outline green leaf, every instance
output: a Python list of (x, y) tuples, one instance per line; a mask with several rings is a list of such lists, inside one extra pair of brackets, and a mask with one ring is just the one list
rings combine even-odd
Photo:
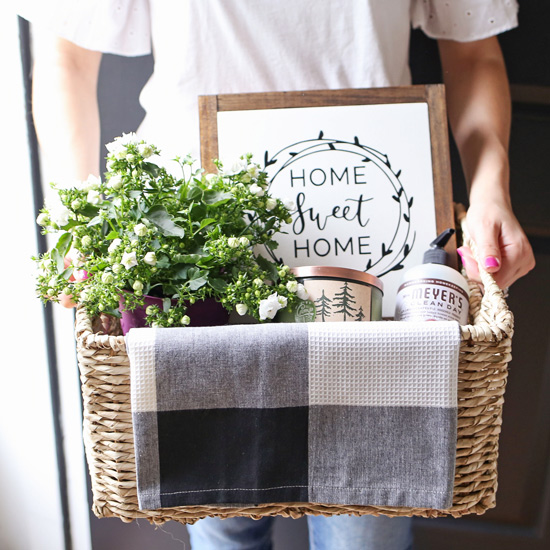
[(201, 277), (190, 280), (188, 284), (190, 290), (197, 290), (203, 286), (207, 283), (207, 278), (205, 277)]
[(73, 237), (71, 233), (67, 232), (61, 235), (56, 244), (55, 247), (61, 256), (64, 258), (71, 246)]
[(273, 240), (270, 240), (265, 243), (265, 244), (269, 249), (274, 250), (278, 248), (279, 244), (277, 241)]
[(186, 255), (180, 254), (173, 256), (173, 260), (175, 263), (194, 264), (203, 256), (199, 254), (188, 254)]
[(200, 187), (196, 186), (191, 186), (188, 191), (187, 198), (189, 200), (201, 199), (203, 195), (203, 191)]
[(143, 162), (142, 165), (143, 169), (153, 176), (155, 178), (159, 175), (160, 171), (160, 167), (155, 164), (150, 162)]
[(170, 267), (171, 263), (169, 257), (165, 255), (161, 255), (157, 260), (156, 267), (159, 269), (164, 269)]
[(65, 280), (69, 280), (69, 279), (73, 273), (74, 269), (73, 267), (68, 267), (61, 273), (61, 277), (65, 279)]
[(79, 210), (79, 214), (80, 213), (89, 218), (93, 218), (94, 217), (98, 214), (99, 210), (100, 209), (88, 203), (85, 207)]
[(189, 267), (187, 272), (189, 279), (195, 279), (200, 277), (201, 275), (201, 270), (196, 267)]
[(158, 205), (151, 208), (146, 214), (147, 219), (157, 226), (165, 236), (173, 236), (181, 238), (185, 236), (185, 232), (183, 228), (175, 224), (172, 218), (163, 206)]
[(213, 224), (214, 223), (215, 223), (218, 221), (214, 218), (207, 218), (203, 220), (202, 220), (199, 227), (194, 233), (195, 234), (199, 232), (206, 227)]
[(106, 240), (113, 240), (120, 237), (119, 233), (116, 231), (112, 231), (105, 236)]
[(201, 203), (192, 203), (189, 208), (189, 213), (188, 217), (194, 221), (199, 221), (205, 218), (207, 213), (207, 209), (205, 205)]
[(268, 272), (271, 278), (274, 282), (278, 281), (279, 277), (277, 267), (276, 265), (264, 257), (260, 255), (256, 256), (256, 260), (258, 264), (263, 270)]
[(170, 298), (163, 298), (163, 308), (162, 308), (164, 313), (168, 312), (171, 307), (172, 303)]
[(209, 189), (204, 192), (204, 202), (211, 206), (217, 206), (225, 203), (234, 197), (231, 193), (222, 191), (212, 190)]
[(91, 227), (103, 223), (103, 219), (102, 217), (98, 215), (93, 218), (88, 222), (87, 227)]
[(208, 280), (208, 282), (209, 286), (213, 288), (215, 290), (219, 292), (223, 292), (229, 284), (224, 280), (220, 278), (212, 278)]
[(56, 265), (57, 273), (60, 274), (65, 270), (64, 261), (64, 256), (60, 254), (59, 250), (57, 248), (53, 248), (51, 252), (51, 256), (54, 261), (55, 261)]
[(85, 224), (80, 221), (76, 220), (69, 220), (69, 221), (63, 228), (68, 231), (74, 227)]
[(189, 265), (185, 265), (185, 266), (178, 268), (177, 266), (174, 272), (173, 278), (177, 280), (177, 279), (181, 279), (186, 280), (188, 277), (188, 272), (190, 267)]

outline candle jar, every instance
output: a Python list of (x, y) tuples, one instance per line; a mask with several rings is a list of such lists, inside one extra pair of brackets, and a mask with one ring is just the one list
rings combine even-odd
[(303, 301), (291, 312), (282, 312), (278, 320), (285, 322), (309, 322), (376, 321), (382, 319), (383, 282), (375, 276), (357, 270), (345, 268), (322, 266), (304, 266), (291, 269), (297, 280), (305, 286), (309, 296), (309, 301)]

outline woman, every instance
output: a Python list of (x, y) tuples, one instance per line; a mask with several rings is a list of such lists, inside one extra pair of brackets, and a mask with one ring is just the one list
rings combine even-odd
[[(96, 89), (102, 52), (140, 56), (154, 51), (155, 71), (140, 96), (147, 115), (138, 133), (167, 153), (188, 151), (197, 158), (199, 149), (197, 96), (207, 94), (396, 86), (409, 84), (408, 47), (411, 24), (438, 40), (451, 126), (469, 187), (468, 227), (484, 267), (493, 274), (501, 289), (507, 287), (534, 267), (533, 252), (512, 210), (509, 189), (508, 146), (511, 112), (505, 66), (496, 35), (517, 25), (516, 0), (399, 0), (346, 2), (342, 0), (284, 0), (277, 2), (242, 0), (189, 0), (171, 3), (164, 0), (122, 0), (114, 2), (88, 0), (81, 2), (21, 2), (20, 13), (35, 23), (34, 118), (45, 160), (54, 179), (82, 179), (99, 172), (99, 121)], [(312, 548), (334, 550), (368, 548), (403, 550), (411, 545), (409, 518), (308, 517)], [(207, 549), (271, 548), (272, 519), (266, 518), (258, 522), (239, 517), (233, 520), (202, 520), (189, 529), (194, 548)], [(477, 267), (468, 248), (459, 250), (470, 278), (478, 278)]]

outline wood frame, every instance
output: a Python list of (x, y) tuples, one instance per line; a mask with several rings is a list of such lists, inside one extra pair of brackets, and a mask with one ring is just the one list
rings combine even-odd
[[(217, 159), (219, 154), (218, 139), (217, 112), (231, 111), (335, 106), (407, 103), (426, 103), (428, 107), (434, 194), (436, 227), (438, 233), (449, 227), (455, 227), (454, 217), (447, 118), (444, 84), (434, 85), (414, 85), (410, 86), (364, 89), (325, 90), (209, 95), (199, 96), (199, 109), (202, 165), (205, 170), (213, 173), (216, 169), (212, 159)], [(456, 240), (453, 236), (446, 247), (450, 255), (453, 266), (457, 267), (456, 252)]]

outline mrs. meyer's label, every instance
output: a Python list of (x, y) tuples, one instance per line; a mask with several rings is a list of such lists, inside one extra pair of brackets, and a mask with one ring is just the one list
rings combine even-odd
[(402, 321), (447, 321), (454, 320), (462, 324), (467, 324), (469, 302), (467, 293), (460, 287), (448, 281), (432, 278), (417, 279), (403, 283), (399, 288), (396, 301), (396, 310), (395, 319)]

